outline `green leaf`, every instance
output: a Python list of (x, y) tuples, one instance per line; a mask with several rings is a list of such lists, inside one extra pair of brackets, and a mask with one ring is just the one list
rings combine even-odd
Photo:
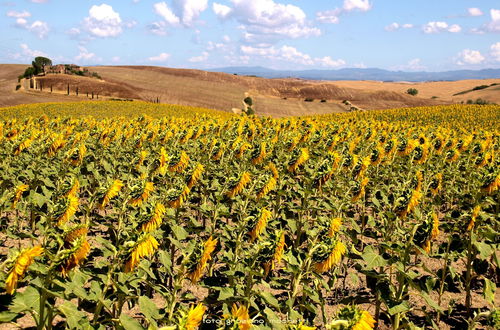
[(494, 250), (490, 245), (483, 242), (474, 242), (474, 245), (479, 253), (479, 258), (483, 260), (484, 260), (490, 257), (494, 252)]
[(411, 309), (411, 308), (408, 301), (404, 301), (404, 302), (395, 306), (391, 307), (388, 311), (390, 315), (394, 315), (400, 313), (404, 313)]
[(437, 311), (442, 311), (442, 309), (428, 294), (423, 291), (418, 292), (428, 305)]
[(140, 296), (138, 300), (141, 313), (145, 316), (148, 321), (155, 324), (155, 320), (157, 320), (161, 318), (159, 311), (156, 305), (152, 300), (145, 296)]
[(18, 313), (27, 312), (32, 311), (39, 312), (40, 299), (40, 295), (37, 289), (29, 285), (24, 292), (17, 293), (14, 299), (12, 304), (9, 309), (11, 312)]
[(65, 316), (67, 325), (71, 329), (92, 329), (89, 323), (89, 321), (85, 313), (81, 311), (79, 311), (75, 305), (68, 301), (66, 301), (57, 307), (60, 312)]
[(272, 310), (268, 307), (265, 307), (263, 313), (265, 316), (267, 320), (274, 330), (275, 329), (283, 329), (284, 327), (284, 325), (279, 316)]
[(362, 255), (363, 260), (367, 263), (365, 269), (370, 270), (371, 270), (378, 267), (382, 267), (387, 265), (387, 261), (370, 247), (367, 247)]
[(175, 236), (178, 240), (183, 240), (187, 238), (188, 236), (188, 234), (185, 229), (181, 226), (176, 225), (172, 225), (171, 228)]
[(274, 295), (269, 292), (265, 291), (263, 291), (258, 294), (269, 304), (269, 305), (279, 310), (280, 306), (279, 307), (279, 302), (274, 296)]
[(495, 305), (495, 300), (496, 284), (488, 279), (484, 278), (485, 284), (483, 292), (483, 293), (485, 300), (489, 302), (490, 304)]
[(229, 298), (234, 297), (234, 290), (231, 288), (227, 287), (223, 287), (219, 292), (219, 300), (225, 300)]
[(0, 323), (7, 323), (15, 319), (19, 314), (11, 312), (5, 311), (0, 313)]
[(142, 330), (144, 329), (138, 321), (131, 317), (127, 315), (122, 313), (119, 319), (122, 326), (125, 330)]

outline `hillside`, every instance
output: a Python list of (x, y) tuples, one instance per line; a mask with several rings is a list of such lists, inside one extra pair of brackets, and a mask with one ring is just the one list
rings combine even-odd
[[(200, 107), (229, 111), (233, 108), (240, 108), (244, 93), (248, 91), (254, 100), (256, 113), (261, 115), (282, 116), (331, 113), (348, 111), (349, 107), (343, 104), (342, 100), (348, 100), (355, 106), (366, 110), (413, 106), (423, 106), (456, 103), (479, 97), (500, 104), (498, 89), (491, 88), (467, 93), (457, 96), (453, 94), (471, 89), (477, 85), (499, 83), (500, 79), (469, 80), (450, 82), (400, 83), (385, 83), (374, 81), (313, 81), (291, 78), (268, 79), (264, 78), (188, 69), (178, 69), (148, 66), (98, 66), (88, 68), (97, 73), (104, 79), (64, 75), (53, 75), (37, 78), (44, 86), (43, 92), (31, 90), (15, 90), (18, 75), (24, 71), (25, 65), (0, 65), (0, 107), (28, 103), (87, 100), (92, 92), (99, 95), (99, 99), (119, 98), (140, 100)], [(411, 96), (405, 93), (409, 87), (416, 87), (419, 91), (418, 96)], [(68, 84), (70, 88), (70, 96), (66, 96)], [(79, 91), (79, 97), (75, 95), (77, 86)], [(51, 85), (53, 92), (49, 93)]]

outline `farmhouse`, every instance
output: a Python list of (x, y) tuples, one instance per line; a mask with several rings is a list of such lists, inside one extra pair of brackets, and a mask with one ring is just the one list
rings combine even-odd
[(70, 74), (76, 72), (83, 72), (87, 70), (83, 67), (73, 64), (59, 64), (57, 65), (51, 66), (48, 71), (48, 73), (65, 74)]

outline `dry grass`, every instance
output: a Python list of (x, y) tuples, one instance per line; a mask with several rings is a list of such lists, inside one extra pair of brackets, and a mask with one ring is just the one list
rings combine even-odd
[(330, 83), (346, 88), (357, 88), (365, 90), (380, 91), (388, 91), (404, 93), (410, 88), (415, 88), (419, 91), (418, 98), (429, 99), (435, 96), (440, 100), (451, 103), (458, 103), (472, 99), (482, 98), (495, 103), (500, 103), (500, 86), (494, 86), (487, 89), (471, 92), (461, 95), (454, 96), (454, 94), (471, 89), (477, 86), (484, 85), (490, 85), (494, 83), (500, 83), (500, 79), (487, 79), (483, 80), (469, 80), (417, 83), (395, 82), (363, 81), (335, 81)]
[[(354, 105), (363, 109), (381, 109), (410, 106), (425, 106), (441, 104), (458, 103), (471, 99), (481, 98), (500, 104), (500, 93), (494, 87), (457, 96), (452, 95), (479, 85), (499, 83), (499, 79), (481, 80), (468, 80), (451, 82), (401, 83), (385, 83), (373, 81), (310, 81), (298, 79), (268, 79), (186, 69), (177, 69), (147, 66), (105, 66), (88, 68), (103, 77), (103, 81), (93, 78), (74, 76), (50, 75), (44, 78), (44, 92), (30, 91), (15, 91), (17, 76), (24, 71), (27, 65), (0, 65), (0, 106), (6, 106), (30, 103), (87, 100), (86, 92), (99, 92), (100, 99), (115, 97), (153, 101), (158, 98), (161, 103), (165, 103), (194, 106), (229, 111), (233, 108), (241, 108), (241, 101), (245, 92), (249, 92), (254, 99), (256, 113), (278, 117), (328, 113), (349, 111), (348, 107), (342, 104), (342, 100), (349, 100)], [(412, 87), (417, 88), (419, 92), (418, 96), (407, 95), (406, 90)], [(65, 95), (68, 82), (71, 86), (71, 96)], [(73, 96), (77, 85), (79, 87), (80, 97)], [(305, 98), (315, 100), (312, 102), (305, 102)], [(51, 84), (54, 92), (49, 94)]]

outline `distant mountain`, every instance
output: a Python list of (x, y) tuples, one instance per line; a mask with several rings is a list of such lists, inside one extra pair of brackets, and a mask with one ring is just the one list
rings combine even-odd
[(500, 78), (500, 69), (466, 70), (460, 70), (440, 72), (415, 72), (393, 71), (375, 68), (347, 68), (335, 70), (305, 70), (295, 71), (275, 70), (258, 66), (256, 67), (227, 67), (208, 70), (214, 72), (222, 72), (231, 74), (255, 76), (266, 78), (286, 78), (290, 77), (297, 78), (315, 80), (365, 80), (388, 81), (409, 81), (413, 82), (432, 81), (452, 81), (468, 79), (491, 79)]

